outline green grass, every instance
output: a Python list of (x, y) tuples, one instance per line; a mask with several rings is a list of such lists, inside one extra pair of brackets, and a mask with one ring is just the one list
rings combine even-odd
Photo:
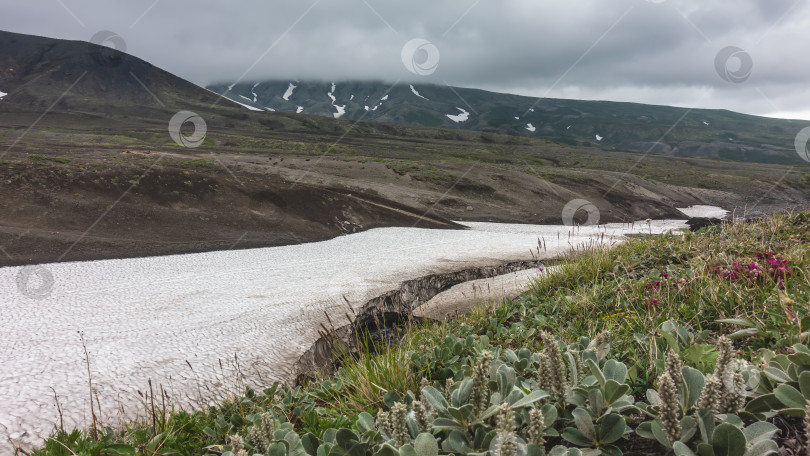
[[(758, 223), (729, 225), (721, 229), (709, 229), (699, 234), (671, 235), (637, 238), (610, 250), (599, 250), (579, 257), (558, 267), (544, 279), (536, 282), (530, 291), (514, 301), (494, 309), (483, 307), (458, 320), (446, 324), (437, 335), (432, 335), (434, 328), (420, 330), (426, 345), (435, 344), (448, 332), (461, 336), (485, 333), (493, 344), (516, 349), (522, 347), (538, 350), (537, 331), (548, 330), (565, 340), (575, 340), (582, 335), (592, 337), (605, 330), (611, 334), (614, 355), (651, 376), (639, 379), (639, 387), (650, 386), (646, 379), (655, 377), (654, 359), (659, 355), (650, 336), (667, 320), (676, 320), (698, 331), (707, 330), (728, 334), (741, 328), (732, 325), (716, 323), (718, 319), (747, 318), (763, 329), (756, 335), (743, 340), (742, 348), (750, 354), (760, 348), (780, 349), (792, 343), (787, 336), (798, 332), (800, 319), (810, 314), (810, 276), (807, 271), (810, 260), (810, 213), (801, 213), (788, 216), (774, 216)], [(717, 267), (733, 267), (733, 263), (763, 265), (765, 252), (786, 259), (792, 273), (782, 285), (769, 275), (752, 283), (746, 279), (726, 280)]]
[(331, 379), (327, 379), (313, 387), (310, 392), (320, 405), (340, 414), (355, 415), (360, 411), (379, 408), (382, 404), (382, 397), (388, 391), (401, 391), (414, 390), (419, 384), (415, 371), (411, 368), (410, 357), (412, 350), (406, 339), (403, 343), (397, 344), (386, 342), (375, 351), (366, 340), (360, 343), (361, 347), (354, 353), (343, 353), (338, 357), (337, 364), (341, 366)]
[[(350, 426), (360, 412), (375, 413), (394, 397), (417, 389), (421, 378), (442, 381), (460, 369), (468, 375), (479, 343), (498, 348), (541, 350), (540, 331), (549, 331), (567, 342), (607, 332), (611, 339), (612, 357), (630, 366), (629, 383), (640, 400), (663, 368), (661, 329), (672, 319), (689, 328), (695, 339), (680, 353), (685, 363), (705, 372), (711, 371), (716, 354), (710, 342), (721, 334), (731, 334), (744, 359), (753, 359), (758, 349), (767, 348), (784, 353), (792, 342), (809, 342), (810, 336), (800, 334), (810, 325), (810, 218), (810, 212), (774, 215), (760, 221), (707, 228), (699, 232), (634, 238), (615, 248), (585, 252), (562, 260), (519, 298), (499, 304), (487, 303), (452, 321), (407, 325), (395, 343), (384, 343), (377, 347), (362, 345), (357, 353), (339, 355), (337, 373), (296, 388), (271, 389), (260, 395), (252, 391), (211, 408), (193, 413), (159, 412), (159, 417), (106, 433), (96, 442), (83, 432), (56, 433), (36, 455), (54, 455), (81, 454), (110, 454), (120, 444), (144, 454), (153, 454), (157, 445), (163, 450), (177, 449), (180, 454), (202, 454), (226, 444), (226, 434), (245, 433), (252, 417), (265, 410), (292, 424), (297, 432), (321, 435), (326, 429)], [(717, 322), (729, 318), (747, 319), (752, 327), (743, 338), (740, 325)], [(790, 274), (782, 273), (776, 267), (790, 267)], [(768, 266), (769, 260), (780, 265)]]

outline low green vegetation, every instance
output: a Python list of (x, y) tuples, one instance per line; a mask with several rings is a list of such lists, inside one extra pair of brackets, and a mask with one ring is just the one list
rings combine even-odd
[(516, 300), (483, 306), (447, 323), (414, 324), (402, 330), (401, 338), (338, 356), (336, 374), (292, 388), (274, 386), (261, 392), (250, 390), (215, 407), (190, 414), (152, 405), (152, 419), (121, 429), (57, 432), (37, 454), (197, 454), (299, 456), (437, 456), (441, 454), (503, 456), (659, 454), (757, 456), (778, 453), (777, 437), (789, 427), (801, 434), (810, 392), (810, 212), (775, 215), (755, 222), (709, 227), (698, 232), (634, 238), (613, 249), (588, 252), (565, 260), (542, 276), (527, 293)]

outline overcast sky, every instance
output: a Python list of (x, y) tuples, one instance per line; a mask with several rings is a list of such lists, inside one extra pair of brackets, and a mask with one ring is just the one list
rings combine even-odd
[[(0, 29), (59, 38), (87, 40), (103, 29), (120, 35), (130, 53), (200, 85), (216, 82), (252, 81), (271, 78), (336, 80), (357, 79), (424, 82), (481, 88), (533, 96), (624, 101), (692, 107), (721, 108), (754, 114), (810, 119), (810, 0), (404, 0), (265, 0), (259, 1), (161, 0), (0, 0)], [(438, 52), (438, 65), (416, 75), (403, 65), (402, 47), (414, 38), (430, 41)], [(421, 65), (433, 49), (429, 44), (406, 61)], [(736, 46), (719, 56), (721, 49)]]

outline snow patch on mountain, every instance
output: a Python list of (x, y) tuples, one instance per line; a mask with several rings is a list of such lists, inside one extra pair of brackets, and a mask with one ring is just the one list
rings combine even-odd
[(379, 103), (370, 108), (367, 105), (363, 108), (367, 111), (375, 111), (382, 105), (384, 101), (388, 100), (389, 96), (388, 94), (387, 94), (380, 98)]
[(337, 112), (333, 114), (334, 118), (339, 118), (345, 114), (345, 109), (346, 105), (339, 106), (335, 104), (336, 100), (334, 93), (336, 89), (336, 85), (333, 81), (331, 84), (331, 91), (327, 94), (331, 100), (331, 105), (336, 108)]
[(427, 98), (423, 96), (415, 89), (413, 85), (410, 85), (410, 89), (414, 95), (423, 99), (428, 100)]
[(533, 123), (528, 123), (525, 128), (529, 131), (531, 132), (535, 132), (536, 131), (536, 127), (531, 124)]
[(294, 89), (298, 87), (293, 83), (289, 83), (289, 85), (287, 89), (282, 97), (285, 101), (289, 101), (289, 97), (292, 96)]
[(303, 106), (297, 106), (296, 113), (299, 113), (303, 112), (304, 108)]
[(0, 99), (1, 99), (7, 95), (9, 94), (2, 91), (0, 91)]
[(248, 101), (251, 101), (251, 99), (245, 96), (241, 95), (238, 95), (242, 98)]
[(337, 105), (332, 105), (337, 109), (337, 113), (333, 113), (334, 118), (339, 118), (345, 114), (345, 109), (346, 105), (341, 105), (343, 106)]
[(604, 137), (598, 134), (596, 134), (595, 137), (597, 141), (601, 141)]
[(455, 107), (460, 111), (460, 114), (455, 115), (449, 114), (446, 115), (448, 118), (457, 123), (463, 122), (469, 119), (469, 113), (465, 110), (459, 107)]
[[(262, 109), (258, 108), (239, 102), (235, 100), (231, 100), (240, 105), (253, 111), (263, 111)], [(244, 97), (242, 98), (246, 98), (246, 99), (248, 98)]]
[(352, 101), (355, 95), (353, 94), (351, 94), (350, 97), (350, 101)]

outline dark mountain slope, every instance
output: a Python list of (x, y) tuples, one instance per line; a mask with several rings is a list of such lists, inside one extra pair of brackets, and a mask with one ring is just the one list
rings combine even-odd
[(61, 97), (56, 109), (86, 109), (104, 112), (113, 107), (126, 107), (135, 106), (181, 108), (213, 103), (220, 97), (133, 56), (90, 43), (61, 40), (0, 31), (0, 88), (9, 93), (3, 102), (35, 108), (47, 108), (49, 103)]
[(794, 151), (795, 134), (810, 122), (767, 118), (720, 110), (693, 109), (630, 103), (557, 99), (543, 99), (464, 88), (421, 84), (344, 81), (340, 82), (282, 81), (262, 81), (234, 84), (214, 84), (208, 88), (241, 103), (265, 110), (304, 113), (416, 126), (486, 131), (548, 139), (563, 144), (598, 147), (603, 149), (648, 152), (676, 156), (706, 157), (751, 162), (805, 164)]

